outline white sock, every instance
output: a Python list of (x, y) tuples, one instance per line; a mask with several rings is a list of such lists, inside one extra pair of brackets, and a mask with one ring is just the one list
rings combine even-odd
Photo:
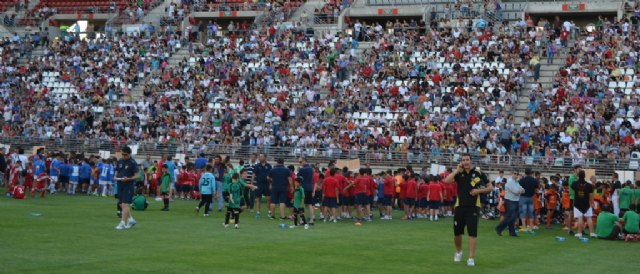
[(103, 195), (106, 195), (107, 193), (107, 186), (105, 185), (103, 185), (102, 192)]

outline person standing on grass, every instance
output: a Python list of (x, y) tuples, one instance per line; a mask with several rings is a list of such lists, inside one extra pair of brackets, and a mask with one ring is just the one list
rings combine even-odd
[(201, 200), (196, 208), (196, 212), (199, 212), (200, 209), (204, 204), (205, 208), (204, 216), (207, 217), (209, 216), (210, 206), (212, 202), (214, 193), (216, 193), (216, 184), (214, 175), (212, 173), (213, 167), (210, 165), (206, 165), (205, 172), (202, 176), (199, 181), (199, 188)]
[[(275, 213), (275, 208), (277, 203), (279, 205), (280, 213), (280, 217), (282, 220), (286, 220), (285, 209), (285, 205), (287, 198), (287, 194), (288, 186), (292, 185), (292, 181), (291, 172), (288, 168), (284, 166), (284, 159), (278, 159), (277, 164), (270, 172), (268, 177), (271, 179), (272, 190), (271, 191), (271, 198), (270, 211)], [(276, 218), (273, 215), (269, 218), (274, 219)]]
[(505, 213), (505, 217), (498, 225), (495, 229), (497, 234), (501, 237), (503, 229), (508, 228), (510, 236), (515, 237), (519, 237), (516, 233), (515, 227), (515, 223), (518, 217), (519, 201), (521, 193), (522, 195), (525, 191), (523, 187), (516, 181), (519, 176), (517, 172), (514, 170), (512, 178), (508, 179), (505, 185), (505, 194), (504, 201)]
[(309, 211), (310, 217), (309, 224), (314, 226), (314, 219), (315, 211), (313, 203), (313, 196), (314, 198), (313, 192), (314, 188), (313, 179), (314, 171), (311, 165), (307, 161), (306, 157), (299, 157), (299, 164), (301, 165), (298, 170), (297, 177), (303, 178), (302, 185), (305, 193), (304, 198), (304, 204), (309, 207)]
[(271, 217), (272, 213), (269, 208), (271, 201), (270, 196), (268, 175), (269, 175), (273, 167), (266, 160), (265, 154), (260, 154), (258, 158), (259, 158), (259, 162), (254, 167), (254, 179), (259, 190), (255, 192), (255, 198), (256, 218), (260, 217), (261, 204), (262, 196), (266, 197), (267, 206), (268, 210), (268, 217)]
[(245, 188), (249, 188), (254, 190), (258, 187), (245, 184), (246, 174), (246, 170), (241, 170), (239, 174), (234, 172), (231, 176), (231, 181), (228, 187), (229, 197), (228, 196), (227, 211), (225, 217), (224, 227), (227, 228), (230, 220), (231, 215), (233, 215), (235, 227), (235, 229), (239, 229), (239, 216), (241, 212), (241, 201), (243, 198), (243, 192), (246, 191)]
[(433, 177), (429, 179), (428, 189), (426, 197), (427, 199), (429, 211), (429, 221), (438, 221), (438, 215), (440, 214), (439, 209), (442, 204), (444, 197), (443, 193), (442, 186), (437, 180), (437, 177)]
[(298, 226), (300, 219), (300, 225), (303, 225), (305, 229), (309, 229), (309, 224), (307, 224), (306, 219), (304, 212), (304, 206), (303, 201), (305, 198), (306, 192), (302, 186), (303, 184), (304, 178), (300, 177), (297, 177), (294, 183), (294, 196), (293, 200), (294, 216), (294, 225), (289, 228), (294, 228)]
[(121, 221), (116, 228), (117, 230), (128, 229), (134, 226), (136, 222), (132, 215), (129, 206), (132, 202), (133, 196), (134, 184), (138, 177), (137, 170), (138, 172), (138, 166), (135, 160), (131, 156), (131, 150), (128, 146), (124, 146), (121, 150), (122, 158), (117, 162), (116, 169), (116, 176), (118, 196), (118, 201), (122, 210)]
[(392, 220), (392, 208), (393, 196), (395, 192), (396, 182), (392, 172), (393, 171), (389, 170), (385, 173), (383, 182), (384, 186), (383, 192), (384, 194), (384, 199), (383, 204), (385, 213), (383, 217), (384, 220)]
[(338, 180), (334, 177), (338, 169), (336, 168), (331, 168), (329, 172), (329, 176), (326, 176), (323, 181), (321, 186), (322, 190), (322, 208), (324, 217), (323, 222), (327, 222), (331, 215), (330, 221), (337, 222), (336, 215), (336, 210), (339, 200), (339, 185)]
[(169, 192), (171, 191), (172, 177), (171, 173), (169, 172), (169, 168), (168, 164), (165, 163), (162, 167), (161, 188), (161, 194), (164, 206), (161, 210), (164, 211), (169, 211), (169, 201), (171, 193)]
[(444, 183), (456, 183), (457, 189), (457, 200), (455, 205), (454, 222), (454, 240), (456, 251), (454, 258), (454, 262), (460, 262), (462, 259), (462, 237), (466, 226), (469, 237), (469, 257), (467, 261), (467, 266), (475, 266), (475, 253), (477, 233), (477, 228), (479, 220), (480, 202), (480, 195), (489, 193), (493, 190), (493, 186), (488, 179), (486, 174), (472, 165), (470, 154), (463, 154), (461, 158), (461, 162), (453, 172), (444, 179)]
[(521, 195), (519, 201), (520, 215), (522, 226), (520, 231), (532, 231), (534, 228), (534, 197), (533, 197), (539, 186), (538, 181), (532, 176), (533, 172), (529, 167), (525, 171), (525, 177), (521, 178), (519, 181), (520, 186), (525, 190)]
[(574, 237), (582, 237), (583, 223), (583, 219), (587, 217), (587, 222), (590, 232), (590, 237), (597, 237), (598, 235), (594, 233), (592, 220), (593, 214), (592, 206), (594, 202), (593, 186), (585, 180), (585, 171), (581, 169), (578, 173), (578, 178), (576, 182), (571, 186), (574, 191), (574, 203), (573, 214), (576, 219), (578, 226), (578, 230)]

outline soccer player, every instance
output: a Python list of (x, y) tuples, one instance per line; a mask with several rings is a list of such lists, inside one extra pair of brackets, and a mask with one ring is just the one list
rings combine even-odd
[(90, 185), (91, 175), (91, 167), (88, 160), (86, 159), (85, 158), (80, 166), (79, 175), (79, 184), (82, 192), (87, 193), (85, 194), (90, 194), (89, 185)]
[(415, 173), (411, 172), (407, 181), (405, 185), (405, 197), (404, 201), (405, 209), (405, 215), (403, 220), (410, 220), (414, 218), (415, 202), (416, 200), (418, 187)]
[(254, 186), (244, 184), (244, 178), (246, 178), (246, 171), (242, 170), (240, 174), (234, 172), (231, 178), (231, 182), (228, 187), (229, 195), (227, 206), (227, 211), (225, 216), (225, 220), (224, 227), (227, 229), (231, 215), (233, 215), (235, 227), (235, 229), (239, 229), (239, 215), (241, 212), (241, 202), (245, 188), (250, 188), (254, 190), (258, 187)]
[(136, 191), (136, 195), (133, 199), (132, 206), (133, 204), (133, 210), (142, 211), (147, 209), (148, 205), (148, 203), (146, 199), (143, 194), (143, 190), (141, 189), (137, 189)]
[(135, 180), (137, 180), (137, 174), (138, 166), (135, 160), (131, 156), (131, 148), (124, 146), (121, 150), (122, 159), (118, 160), (116, 167), (116, 174), (114, 180), (118, 183), (117, 185), (118, 201), (122, 210), (121, 221), (116, 228), (117, 230), (128, 229), (135, 226), (136, 222), (131, 213), (129, 206), (132, 202), (134, 185)]
[[(359, 173), (361, 174), (356, 177), (346, 188), (353, 188), (355, 193), (356, 218), (355, 226), (360, 226), (363, 219), (362, 214), (367, 203), (367, 188), (369, 187), (369, 183), (365, 173), (363, 169), (360, 169)], [(368, 212), (364, 215), (368, 216)]]
[(111, 183), (112, 185), (110, 176), (113, 168), (109, 159), (105, 159), (105, 163), (103, 164), (101, 169), (99, 171), (99, 184), (101, 188), (101, 195), (102, 197), (106, 197)]
[(161, 194), (164, 206), (161, 210), (164, 211), (169, 211), (169, 200), (172, 180), (172, 176), (170, 172), (168, 171), (169, 167), (166, 163), (162, 166), (161, 188)]
[[(314, 171), (311, 165), (307, 161), (306, 157), (300, 157), (299, 162), (301, 166), (298, 170), (297, 176), (300, 178), (303, 178), (302, 186), (304, 189), (305, 194), (304, 199), (305, 197), (304, 204), (309, 207), (310, 219), (309, 224), (313, 225), (315, 220), (314, 219), (315, 211), (313, 203), (313, 198), (314, 182), (313, 184)], [(294, 206), (294, 212), (295, 210), (295, 204)]]
[(212, 202), (214, 193), (216, 193), (216, 187), (215, 178), (212, 172), (214, 168), (210, 165), (207, 165), (205, 169), (206, 171), (202, 176), (199, 181), (199, 188), (201, 200), (196, 208), (196, 212), (199, 212), (200, 209), (204, 204), (205, 208), (204, 216), (208, 218), (209, 214), (210, 206)]
[(428, 214), (428, 203), (427, 199), (429, 191), (429, 184), (428, 184), (431, 179), (431, 177), (427, 177), (427, 181), (421, 178), (418, 182), (418, 186), (417, 203), (416, 207), (418, 212), (418, 218), (426, 218)]
[(392, 214), (393, 196), (395, 192), (396, 182), (391, 170), (389, 170), (385, 173), (385, 177), (383, 182), (384, 186), (384, 199), (383, 204), (385, 208), (385, 216), (382, 218), (385, 220), (392, 220)]
[(444, 197), (443, 193), (442, 186), (437, 180), (437, 178), (432, 178), (432, 179), (428, 186), (427, 200), (429, 209), (429, 221), (438, 221), (438, 215), (440, 214), (439, 209), (442, 204)]
[[(271, 200), (269, 189), (269, 184), (270, 182), (268, 176), (272, 170), (272, 166), (267, 162), (264, 154), (259, 154), (259, 163), (254, 165), (254, 176), (257, 187), (258, 185), (258, 190), (255, 194), (255, 200), (256, 218), (260, 218), (261, 202), (262, 196), (265, 196), (267, 204), (268, 209), (271, 202)], [(268, 217), (272, 217), (272, 213), (269, 209)]]
[(493, 190), (493, 186), (488, 179), (486, 174), (472, 165), (470, 154), (464, 154), (461, 158), (461, 162), (453, 172), (444, 179), (444, 183), (456, 183), (458, 198), (455, 206), (454, 221), (454, 240), (456, 251), (454, 258), (454, 262), (460, 262), (462, 259), (462, 237), (466, 226), (469, 236), (469, 249), (470, 253), (467, 262), (467, 266), (475, 266), (475, 253), (477, 233), (477, 228), (479, 220), (480, 195), (489, 193)]
[(50, 183), (48, 187), (48, 189), (51, 193), (55, 193), (57, 188), (56, 187), (59, 181), (60, 171), (60, 167), (62, 163), (61, 155), (53, 155), (53, 158), (50, 165), (49, 173)]
[(36, 192), (40, 192), (40, 198), (45, 198), (45, 194), (47, 185), (50, 180), (49, 176), (45, 175), (47, 174), (43, 172), (37, 176), (35, 186), (31, 191), (32, 198), (36, 198), (35, 197)]
[(68, 187), (67, 192), (70, 195), (75, 195), (77, 187), (79, 183), (80, 166), (78, 164), (78, 160), (74, 159), (69, 168), (70, 170), (69, 183)]
[(619, 216), (620, 217), (624, 216), (624, 213), (628, 211), (633, 202), (634, 198), (633, 196), (635, 191), (631, 189), (632, 184), (630, 180), (628, 180), (624, 185), (624, 187), (620, 190), (619, 191), (618, 199), (618, 203), (620, 211)]
[(329, 176), (324, 178), (323, 182), (321, 186), (322, 190), (322, 206), (323, 214), (325, 218), (322, 222), (326, 222), (330, 215), (332, 220), (335, 224), (337, 222), (336, 217), (336, 210), (338, 202), (339, 196), (338, 198), (339, 191), (338, 180), (334, 177), (337, 171), (336, 167), (330, 170)]
[(60, 184), (59, 188), (61, 189), (60, 191), (68, 190), (69, 178), (69, 164), (70, 164), (68, 160), (63, 158), (64, 156), (65, 155), (61, 154), (61, 158), (60, 160), (61, 162), (59, 166), (59, 176), (58, 181)]
[(300, 224), (304, 226), (305, 230), (309, 228), (309, 224), (307, 224), (304, 212), (304, 208), (303, 201), (305, 198), (305, 191), (303, 187), (302, 187), (304, 179), (300, 176), (295, 179), (294, 185), (294, 196), (293, 201), (294, 219), (293, 217), (294, 225), (289, 228), (294, 228), (298, 226), (300, 220)]
[[(292, 185), (292, 181), (291, 172), (288, 168), (284, 166), (284, 159), (277, 159), (277, 165), (272, 168), (268, 176), (272, 182), (271, 204), (270, 206), (271, 212), (275, 211), (276, 204), (279, 204), (280, 214), (280, 220), (287, 220), (285, 213), (285, 208), (287, 197), (287, 190), (289, 185)], [(272, 215), (271, 217), (273, 220), (274, 218)]]

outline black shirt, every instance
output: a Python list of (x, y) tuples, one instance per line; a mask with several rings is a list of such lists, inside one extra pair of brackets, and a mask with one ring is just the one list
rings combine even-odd
[(267, 183), (267, 177), (269, 174), (272, 168), (271, 164), (267, 163), (259, 163), (254, 166), (254, 171), (253, 169), (256, 184), (261, 185), (266, 185)]
[(470, 193), (472, 189), (480, 189), (485, 188), (489, 181), (485, 173), (475, 167), (469, 172), (463, 171), (455, 175), (454, 179), (456, 183), (457, 187), (457, 192), (458, 196), (456, 204), (456, 207), (480, 207), (480, 195), (472, 196)]
[(521, 196), (526, 197), (533, 197), (534, 194), (539, 185), (537, 180), (534, 178), (530, 176), (526, 176), (521, 179), (520, 179), (519, 183), (521, 186), (525, 191)]
[(574, 207), (584, 213), (591, 207), (589, 203), (589, 198), (591, 193), (593, 193), (593, 186), (589, 183), (582, 179), (582, 180), (578, 179), (572, 186), (572, 188), (575, 192), (574, 199)]

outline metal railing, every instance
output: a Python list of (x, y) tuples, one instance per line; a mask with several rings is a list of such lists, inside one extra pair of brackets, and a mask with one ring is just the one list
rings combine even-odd
[[(266, 155), (268, 159), (282, 158), (288, 162), (295, 162), (297, 157), (304, 156), (311, 162), (325, 165), (329, 160), (342, 159), (359, 159), (362, 164), (368, 163), (370, 166), (384, 169), (389, 168), (397, 168), (411, 165), (415, 167), (428, 166), (432, 163), (436, 163), (447, 166), (454, 166), (460, 162), (461, 154), (453, 152), (412, 151), (404, 152), (389, 150), (369, 150), (365, 149), (353, 150), (330, 149), (303, 147), (289, 147), (207, 144), (196, 145), (173, 142), (162, 144), (155, 142), (115, 141), (95, 139), (71, 139), (67, 138), (55, 139), (48, 138), (0, 137), (0, 144), (9, 145), (13, 148), (21, 148), (30, 152), (35, 147), (44, 146), (47, 151), (54, 151), (80, 153), (96, 155), (102, 150), (114, 153), (125, 144), (136, 148), (138, 157), (149, 155), (156, 156), (182, 154), (192, 158), (202, 153), (210, 157), (217, 155), (229, 156), (233, 159), (248, 159), (252, 153), (261, 153)], [(474, 164), (487, 171), (510, 170), (517, 168), (530, 167), (536, 172), (565, 174), (571, 172), (573, 164), (579, 164), (587, 168), (596, 168), (600, 174), (612, 173), (617, 170), (630, 170), (630, 163), (638, 160), (615, 160), (603, 158), (594, 158), (572, 159), (568, 157), (556, 157), (548, 162), (546, 157), (499, 155), (483, 155), (471, 153)]]

